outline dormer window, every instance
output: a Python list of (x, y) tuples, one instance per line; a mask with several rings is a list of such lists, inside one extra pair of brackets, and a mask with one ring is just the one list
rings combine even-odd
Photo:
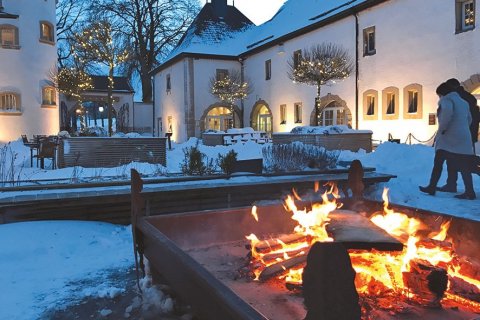
[(19, 49), (19, 44), (18, 29), (16, 26), (10, 25), (0, 25), (0, 45), (2, 48), (9, 49)]
[(52, 24), (48, 22), (44, 21), (43, 21), (41, 22), (40, 23), (40, 41), (52, 44), (54, 43), (54, 28)]

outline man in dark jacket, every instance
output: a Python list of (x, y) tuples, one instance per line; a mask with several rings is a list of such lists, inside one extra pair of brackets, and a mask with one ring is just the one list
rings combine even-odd
[[(480, 118), (480, 111), (477, 105), (477, 99), (470, 93), (463, 88), (458, 80), (454, 78), (449, 79), (445, 82), (455, 89), (455, 90), (460, 96), (463, 100), (467, 101), (472, 118), (472, 121), (470, 125), (470, 130), (474, 152), (475, 150), (475, 144), (478, 140), (478, 134)], [(458, 178), (457, 169), (452, 165), (447, 162), (447, 166), (448, 176), (446, 185), (437, 188), (437, 190), (447, 192), (456, 192), (457, 186), (457, 176)]]

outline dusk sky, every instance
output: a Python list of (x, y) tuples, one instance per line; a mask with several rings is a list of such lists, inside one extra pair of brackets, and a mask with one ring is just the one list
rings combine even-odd
[[(227, 0), (227, 4), (231, 5), (234, 3), (237, 8), (253, 22), (258, 25), (270, 19), (277, 11), (286, 0)], [(207, 0), (200, 0), (200, 4), (204, 5)], [(211, 3), (211, 0), (207, 1)]]

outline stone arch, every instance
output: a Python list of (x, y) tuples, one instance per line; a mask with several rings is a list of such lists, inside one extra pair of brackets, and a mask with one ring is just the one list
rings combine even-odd
[[(230, 108), (227, 104), (219, 102), (218, 102), (211, 105), (207, 108), (204, 111), (200, 119), (200, 130), (201, 132), (205, 131), (207, 127), (206, 122), (207, 117), (210, 112), (216, 108)], [(240, 109), (237, 105), (233, 105), (234, 116), (234, 120), (235, 126), (239, 126), (241, 122), (240, 121), (241, 110)]]
[[(475, 74), (470, 77), (470, 78), (466, 80), (461, 83), (465, 90), (471, 93), (478, 91), (480, 91), (480, 74)], [(476, 94), (480, 94), (480, 92), (479, 92)]]
[(273, 117), (272, 112), (267, 102), (263, 100), (257, 100), (253, 106), (250, 116), (250, 125), (255, 131), (259, 130), (267, 132), (267, 134), (271, 134), (273, 130), (272, 123), (273, 125)]
[[(329, 93), (327, 95), (320, 98), (320, 105), (322, 112), (322, 120), (325, 111), (333, 107), (337, 109), (344, 110), (345, 116), (345, 125), (351, 126), (352, 118), (352, 114), (350, 110), (347, 105), (346, 101), (342, 99), (337, 95), (333, 95)], [(316, 124), (315, 111), (314, 107), (310, 116), (310, 125), (315, 126)]]

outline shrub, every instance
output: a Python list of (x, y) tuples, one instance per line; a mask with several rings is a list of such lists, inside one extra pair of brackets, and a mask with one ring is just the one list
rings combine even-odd
[(225, 174), (230, 175), (233, 171), (235, 163), (237, 160), (237, 154), (234, 150), (230, 150), (226, 155), (219, 154), (217, 160), (217, 164), (220, 168)]
[(215, 170), (215, 165), (213, 159), (210, 159), (198, 149), (198, 141), (195, 146), (183, 148), (184, 158), (181, 168), (182, 173), (186, 175), (199, 175), (212, 174)]
[(322, 170), (335, 167), (340, 152), (328, 151), (324, 148), (299, 142), (294, 142), (289, 144), (272, 145), (265, 146), (262, 150), (265, 170), (269, 172), (279, 172), (303, 170), (307, 168), (314, 168)]

